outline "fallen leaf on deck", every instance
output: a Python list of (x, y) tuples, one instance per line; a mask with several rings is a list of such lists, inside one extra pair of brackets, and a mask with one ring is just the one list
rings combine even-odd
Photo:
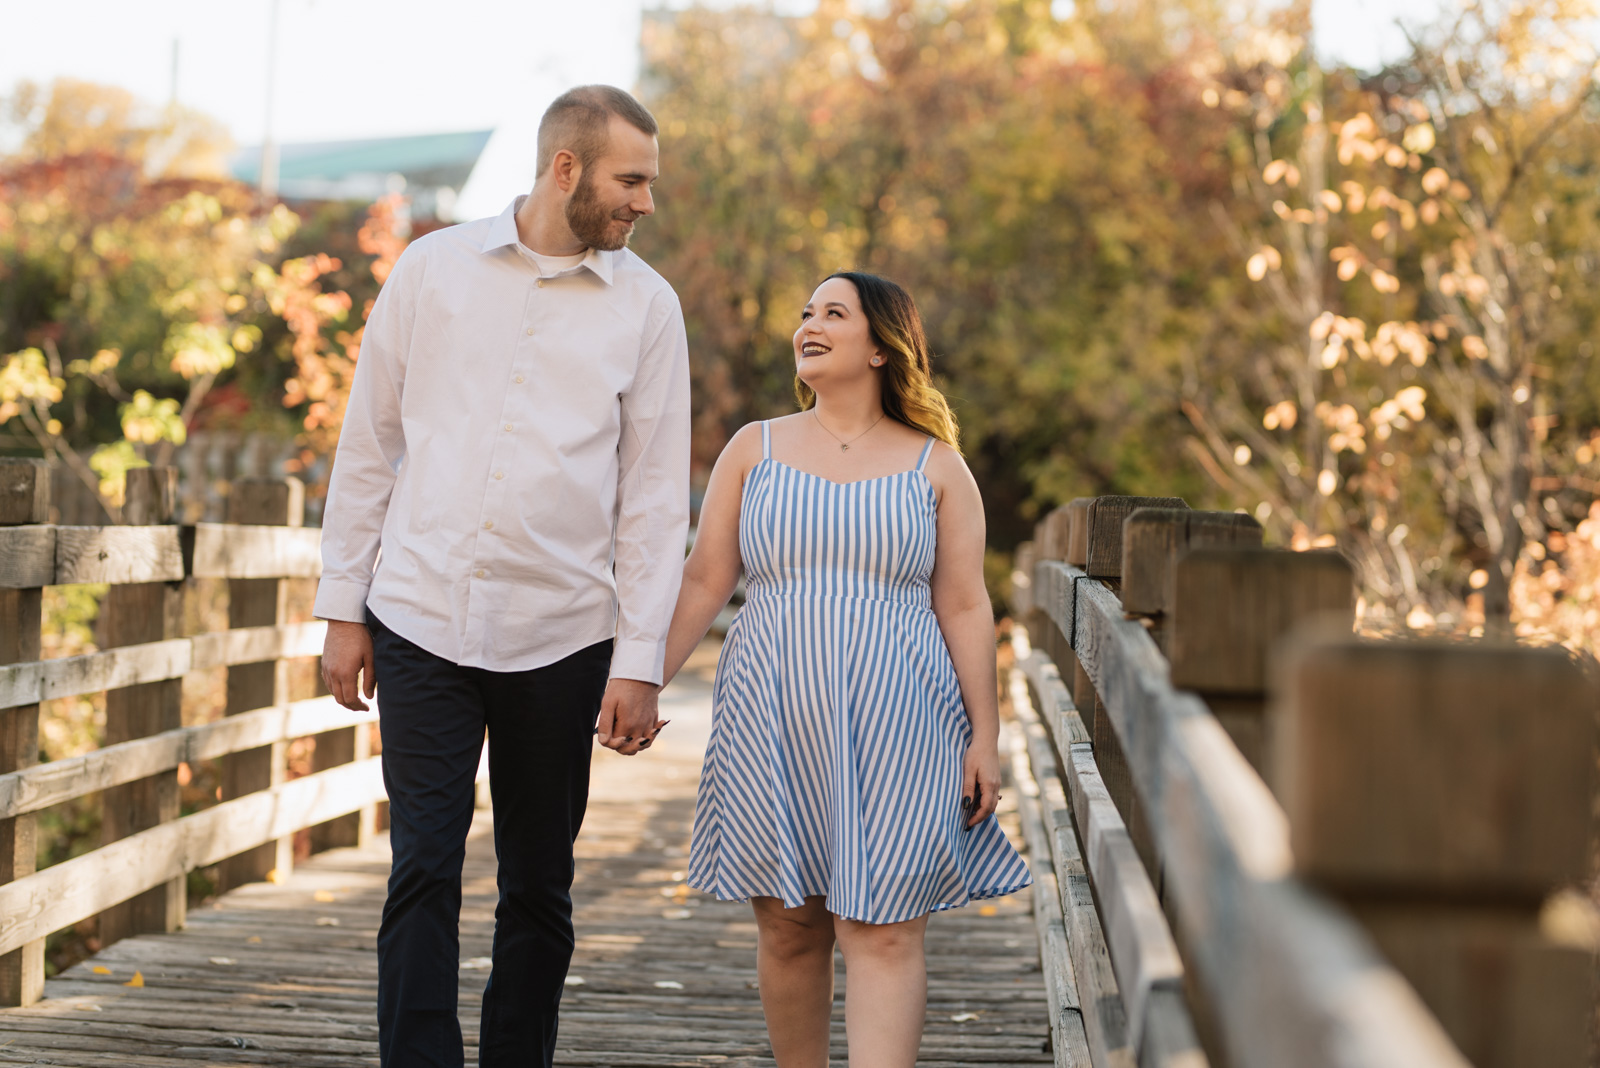
[(473, 957), (461, 961), (460, 966), (460, 970), (489, 970), (492, 966), (492, 957)]
[(334, 917), (322, 916), (316, 918), (315, 925), (320, 926), (340, 926), (340, 921)]
[(142, 988), (145, 984), (144, 979), (141, 971), (136, 970), (132, 978), (122, 985), (129, 987)]
[(663, 918), (671, 920), (686, 919), (693, 915), (692, 910), (684, 908), (678, 909), (667, 909), (662, 912)]
[(261, 944), (263, 940), (261, 936), (257, 935), (252, 935), (245, 940), (247, 944)]
[(326, 890), (319, 890), (314, 892), (313, 899), (318, 902), (325, 903), (337, 902), (338, 898), (334, 893)]
[(982, 1014), (973, 1012), (954, 1014), (950, 1018), (952, 1022), (961, 1023), (975, 1021), (979, 1019)]
[(112, 974), (112, 970), (109, 968), (102, 965), (97, 965), (92, 967), (92, 973), (99, 975), (107, 975)]
[(578, 986), (586, 984), (586, 980), (580, 976), (568, 975), (564, 981), (565, 985), (570, 986)]
[(224, 966), (228, 965), (232, 965), (236, 963), (236, 959), (228, 957), (217, 956), (209, 958), (209, 962), (214, 965)]
[(103, 1011), (102, 1007), (98, 1004), (87, 1003), (75, 1005), (74, 1008), (80, 1011), (99, 1012)]
[(268, 871), (265, 877), (266, 881), (276, 885), (280, 885), (287, 881), (288, 875), (279, 869), (275, 868)]
[(666, 980), (654, 982), (654, 986), (659, 989), (681, 990), (685, 988), (682, 983), (676, 981)]
[(997, 907), (993, 905), (984, 905), (979, 907), (978, 914), (985, 917), (993, 916), (997, 915), (998, 911)]

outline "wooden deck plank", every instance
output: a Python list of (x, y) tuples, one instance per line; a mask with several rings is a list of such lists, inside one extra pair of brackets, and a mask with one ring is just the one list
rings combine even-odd
[[(47, 984), (46, 999), (31, 1008), (0, 1010), (0, 1065), (48, 1063), (86, 1068), (268, 1065), (345, 1068), (377, 1064), (375, 941), (389, 863), (383, 837), (368, 848), (330, 851), (298, 866), (284, 885), (248, 884), (191, 913), (185, 931), (123, 940)], [(578, 943), (564, 1002), (557, 1060), (562, 1065), (655, 1068), (772, 1068), (754, 969), (755, 927), (747, 905), (715, 901), (682, 886), (701, 753), (709, 725), (707, 671), (663, 695), (673, 724), (649, 755), (631, 760), (599, 752), (574, 889)], [(934, 916), (929, 928), (929, 1012), (920, 1063), (946, 1068), (1048, 1065), (1048, 1010), (1028, 892)], [(495, 892), (491, 818), (478, 813), (463, 875), (460, 1007), (469, 1065), (475, 1063), (476, 1031), (492, 931)], [(842, 964), (834, 1019), (833, 1056), (844, 1063)], [(1016, 839), (1016, 812), (1007, 809), (1004, 819)], [(125, 987), (137, 971), (144, 986)]]

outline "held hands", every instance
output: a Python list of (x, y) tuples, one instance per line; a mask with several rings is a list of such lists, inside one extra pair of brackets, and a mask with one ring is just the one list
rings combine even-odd
[(372, 699), (375, 693), (372, 638), (365, 623), (329, 620), (321, 663), (324, 685), (339, 704), (351, 710), (366, 711), (368, 706), (361, 698), (363, 692), (367, 699)]
[(969, 829), (981, 823), (994, 813), (999, 797), (1000, 775), (1000, 760), (996, 743), (975, 743), (968, 746), (964, 757), (962, 807), (969, 814), (964, 827)]
[(628, 679), (613, 678), (608, 683), (603, 697), (596, 730), (598, 739), (602, 745), (623, 755), (634, 755), (650, 746), (659, 730), (667, 724), (658, 720), (658, 696), (660, 687), (654, 684)]

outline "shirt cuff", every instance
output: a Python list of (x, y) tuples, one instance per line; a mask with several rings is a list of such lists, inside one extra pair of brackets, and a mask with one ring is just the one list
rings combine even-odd
[(366, 622), (366, 604), (370, 583), (366, 584), (322, 577), (319, 581), (312, 614), (317, 618), (332, 621)]
[(657, 685), (661, 684), (664, 672), (665, 643), (642, 640), (618, 640), (615, 645), (611, 665), (610, 677), (614, 679), (629, 679)]

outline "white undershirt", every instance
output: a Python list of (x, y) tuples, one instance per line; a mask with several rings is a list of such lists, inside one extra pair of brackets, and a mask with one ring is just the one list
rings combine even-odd
[(588, 250), (569, 256), (552, 256), (538, 253), (528, 248), (527, 251), (539, 268), (541, 276), (550, 277), (563, 271), (575, 268), (581, 264), (588, 256)]

